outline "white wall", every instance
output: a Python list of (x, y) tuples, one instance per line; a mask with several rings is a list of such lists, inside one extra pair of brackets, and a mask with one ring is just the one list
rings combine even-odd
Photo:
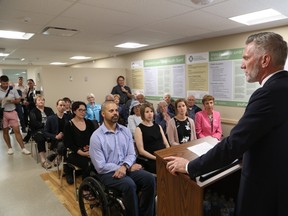
[(86, 98), (89, 93), (93, 93), (95, 95), (95, 99), (97, 103), (101, 103), (104, 101), (104, 97), (111, 92), (112, 88), (116, 85), (116, 80), (119, 75), (123, 75), (126, 76), (126, 71), (122, 69), (115, 69), (79, 68), (57, 67), (53, 66), (43, 66), (40, 75), (40, 83), (42, 83), (44, 94), (46, 101), (46, 105), (51, 107), (54, 109), (56, 101), (60, 98), (67, 97), (74, 101), (79, 100), (87, 102)]

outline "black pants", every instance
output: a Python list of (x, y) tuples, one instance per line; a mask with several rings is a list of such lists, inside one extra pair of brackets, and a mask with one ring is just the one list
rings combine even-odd
[[(76, 153), (72, 153), (68, 155), (67, 162), (72, 164), (76, 166), (81, 168), (82, 170), (82, 180), (90, 175), (90, 169), (91, 171), (90, 165), (91, 161), (90, 158), (82, 156)], [(67, 174), (71, 174), (72, 173), (72, 169), (71, 167), (69, 171), (69, 169), (67, 166)], [(66, 174), (66, 169), (65, 172)]]
[(44, 135), (41, 131), (37, 131), (39, 132), (36, 132), (33, 136), (34, 141), (37, 143), (38, 152), (40, 153), (41, 152), (46, 152), (46, 147), (45, 145), (46, 139)]

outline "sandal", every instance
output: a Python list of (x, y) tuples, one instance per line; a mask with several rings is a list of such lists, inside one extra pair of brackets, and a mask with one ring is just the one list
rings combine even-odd
[(49, 162), (45, 161), (43, 162), (42, 163), (42, 167), (47, 170), (48, 168), (49, 170), (52, 166)]

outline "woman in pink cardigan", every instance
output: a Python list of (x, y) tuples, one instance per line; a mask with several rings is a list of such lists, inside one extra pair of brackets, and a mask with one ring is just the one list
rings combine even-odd
[(176, 116), (170, 119), (167, 126), (167, 135), (171, 146), (182, 144), (192, 140), (197, 139), (195, 129), (195, 125), (193, 119), (189, 118), (187, 115), (187, 103), (185, 99), (177, 99), (175, 103)]
[(202, 103), (204, 107), (204, 110), (196, 113), (195, 120), (196, 129), (197, 137), (200, 138), (208, 136), (211, 136), (220, 140), (222, 136), (221, 118), (219, 112), (213, 110), (214, 106), (214, 97), (210, 95), (205, 95), (202, 100)]

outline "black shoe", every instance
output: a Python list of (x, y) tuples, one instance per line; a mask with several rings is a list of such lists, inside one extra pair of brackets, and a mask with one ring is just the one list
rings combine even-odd
[(51, 155), (47, 156), (47, 160), (50, 162), (53, 162), (57, 156), (57, 154), (53, 153), (54, 154), (49, 154)]
[(73, 176), (66, 174), (66, 180), (69, 185), (72, 185), (74, 182)]

